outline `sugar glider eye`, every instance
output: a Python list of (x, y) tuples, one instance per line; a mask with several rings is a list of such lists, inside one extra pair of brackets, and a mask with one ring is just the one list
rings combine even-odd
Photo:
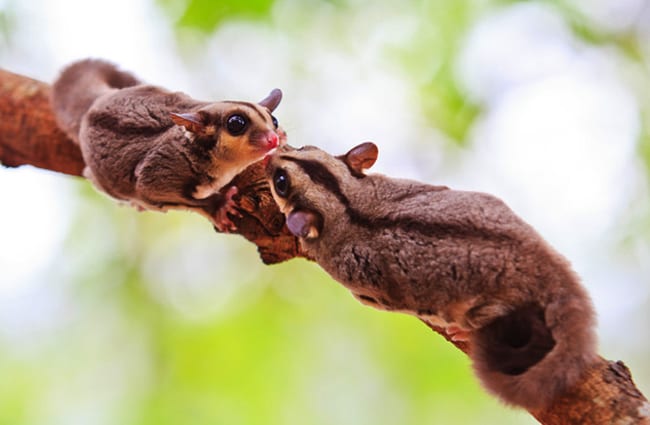
[(276, 194), (282, 198), (286, 198), (289, 194), (290, 184), (289, 178), (285, 170), (281, 169), (277, 169), (274, 174), (273, 179), (273, 183)]
[(229, 133), (233, 136), (237, 136), (243, 134), (246, 130), (248, 126), (248, 120), (245, 116), (238, 114), (234, 114), (227, 118), (226, 124), (226, 128)]
[(277, 129), (279, 125), (277, 118), (272, 115), (271, 117), (272, 121), (273, 124), (275, 129)]

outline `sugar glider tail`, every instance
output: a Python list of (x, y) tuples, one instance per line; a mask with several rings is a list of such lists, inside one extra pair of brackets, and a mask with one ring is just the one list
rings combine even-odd
[(596, 338), (593, 330), (595, 319), (591, 303), (586, 294), (576, 297), (568, 296), (542, 307), (534, 303), (523, 306), (507, 315), (500, 317), (475, 333), (473, 348), (474, 370), (486, 388), (507, 404), (533, 409), (545, 407), (577, 382), (591, 363), (596, 360)]
[(73, 63), (65, 68), (52, 86), (51, 102), (58, 126), (72, 139), (78, 143), (78, 137), (82, 118), (97, 98), (113, 89), (119, 89), (140, 84), (139, 80), (130, 73), (120, 70), (113, 64), (104, 60), (92, 59), (85, 59)]

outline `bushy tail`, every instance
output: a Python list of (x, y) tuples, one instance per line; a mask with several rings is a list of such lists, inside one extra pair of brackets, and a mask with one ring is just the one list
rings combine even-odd
[(528, 409), (535, 409), (547, 406), (557, 397), (578, 381), (586, 369), (596, 358), (596, 339), (594, 331), (595, 318), (591, 304), (585, 292), (579, 296), (563, 296), (543, 308), (540, 304), (531, 304), (523, 306), (509, 314), (501, 317), (476, 332), (473, 338), (472, 356), (476, 373), (486, 388), (508, 404), (521, 406)]
[(102, 60), (86, 59), (74, 63), (65, 68), (53, 85), (51, 101), (58, 126), (77, 143), (81, 121), (84, 115), (98, 97), (110, 90), (128, 87), (140, 84), (139, 80), (131, 74), (120, 70), (113, 64)]

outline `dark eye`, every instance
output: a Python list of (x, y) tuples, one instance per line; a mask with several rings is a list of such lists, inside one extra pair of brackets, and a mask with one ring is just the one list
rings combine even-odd
[(273, 125), (274, 125), (274, 128), (277, 129), (279, 124), (277, 118), (273, 116), (271, 116)]
[(273, 179), (274, 188), (277, 195), (285, 199), (288, 196), (290, 187), (289, 177), (283, 169), (277, 169), (274, 174)]
[(231, 135), (236, 136), (243, 134), (248, 126), (248, 122), (247, 118), (239, 114), (235, 114), (228, 117), (226, 124), (226, 129)]

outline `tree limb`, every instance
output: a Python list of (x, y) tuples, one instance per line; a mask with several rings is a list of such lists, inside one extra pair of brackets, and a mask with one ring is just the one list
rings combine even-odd
[[(66, 137), (57, 127), (49, 103), (50, 88), (47, 84), (0, 69), (0, 142), (0, 163), (9, 167), (28, 165), (81, 177), (84, 166), (83, 158), (77, 145)], [(633, 424), (650, 425), (650, 404), (633, 383), (629, 370), (622, 362), (614, 362), (599, 358), (576, 386), (544, 410), (529, 412), (541, 423), (547, 425), (578, 425)], [(234, 179), (233, 183), (238, 187), (240, 195), (239, 204), (242, 214), (241, 218), (234, 217), (238, 233), (256, 245), (264, 263), (271, 264), (297, 257), (304, 257), (296, 238), (291, 235), (284, 225), (284, 218), (275, 204), (265, 181), (262, 163), (256, 163)], [(469, 348), (461, 343), (451, 341), (443, 329), (428, 325), (434, 330), (466, 353)]]

